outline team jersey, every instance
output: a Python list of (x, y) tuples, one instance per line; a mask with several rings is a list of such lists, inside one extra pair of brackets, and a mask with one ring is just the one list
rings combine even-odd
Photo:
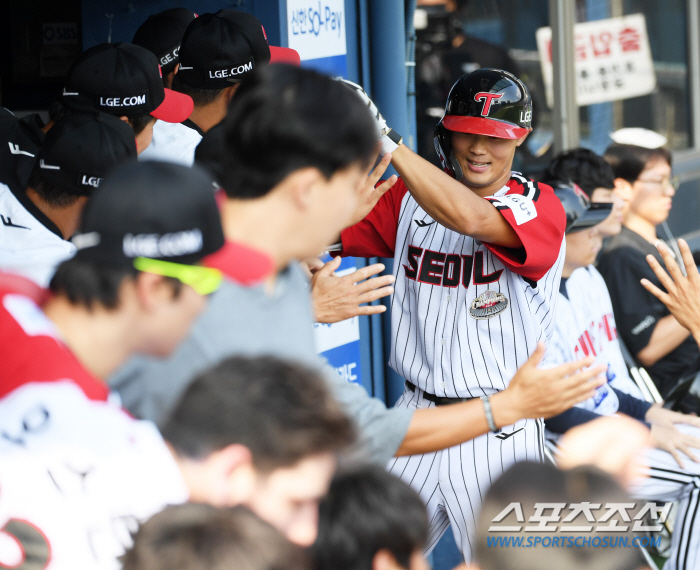
[(119, 407), (109, 402), (92, 400), (72, 381), (58, 381), (51, 383), (30, 383), (18, 388), (0, 402), (0, 558), (0, 567), (59, 570), (94, 569), (116, 570), (121, 567), (117, 558), (131, 545), (131, 533), (137, 530), (138, 524), (168, 505), (186, 502), (188, 491), (177, 465), (153, 423), (133, 419)]
[(59, 264), (75, 254), (76, 248), (71, 242), (63, 239), (58, 229), (26, 196), (22, 190), (15, 195), (6, 184), (0, 184), (0, 258), (0, 271), (19, 274), (31, 279), (41, 286), (46, 287)]
[[(75, 384), (91, 399), (104, 401), (108, 398), (109, 392), (105, 384), (96, 378), (85, 369), (61, 340), (60, 334), (53, 323), (47, 318), (38, 305), (42, 291), (31, 283), (21, 278), (7, 275), (0, 275), (0, 359), (3, 369), (0, 375), (0, 401), (17, 388), (31, 382), (48, 383), (66, 379)], [(0, 426), (3, 419), (0, 414)]]
[(565, 218), (563, 208), (550, 187), (527, 179), (518, 173), (514, 173), (503, 188), (488, 198), (513, 228), (523, 243), (523, 249), (513, 250), (481, 242), (440, 225), (419, 206), (401, 179), (385, 194), (364, 220), (342, 232), (343, 255), (394, 258), (395, 291), (391, 301), (392, 328), (390, 366), (406, 379), (426, 392), (444, 397), (476, 397), (505, 389), (517, 370), (535, 350), (538, 341), (547, 341), (551, 331), (565, 250), (564, 234)]
[(195, 150), (202, 138), (202, 134), (190, 120), (187, 125), (180, 123), (169, 123), (162, 121), (157, 121), (153, 128), (153, 137), (149, 146), (139, 154), (139, 160), (156, 160), (176, 163), (189, 167), (193, 165)]
[(602, 415), (609, 415), (618, 411), (619, 401), (611, 387), (643, 400), (641, 392), (630, 377), (621, 352), (610, 298), (603, 279), (593, 266), (575, 270), (569, 279), (562, 279), (557, 307), (556, 321), (546, 358), (546, 365), (555, 366), (574, 361), (590, 356), (594, 356), (597, 364), (607, 365), (607, 383), (597, 389), (596, 394), (577, 406)]

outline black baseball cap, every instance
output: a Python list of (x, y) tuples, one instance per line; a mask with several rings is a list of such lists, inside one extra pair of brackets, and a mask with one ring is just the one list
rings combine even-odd
[(220, 89), (241, 81), (251, 73), (256, 67), (270, 63), (287, 63), (299, 65), (301, 61), (298, 54), (294, 49), (269, 46), (263, 26), (257, 18), (249, 13), (228, 9), (223, 9), (214, 14), (203, 14), (190, 23), (182, 39), (179, 55), (180, 65), (177, 75), (180, 80), (192, 87), (204, 89)]
[(132, 43), (147, 49), (155, 55), (161, 66), (163, 73), (167, 74), (174, 70), (179, 60), (179, 50), (182, 38), (188, 26), (197, 16), (193, 11), (179, 7), (166, 10), (151, 16), (139, 27), (134, 36)]
[(581, 188), (576, 184), (572, 182), (555, 182), (551, 184), (556, 196), (561, 202), (566, 214), (566, 226), (565, 233), (572, 233), (584, 230), (592, 227), (600, 223), (606, 219), (612, 210), (613, 203), (592, 203), (589, 198)]
[(62, 98), (65, 105), (76, 110), (89, 111), (98, 110), (112, 115), (129, 117), (147, 114), (166, 122), (177, 123), (187, 120), (193, 109), (193, 103), (191, 97), (163, 87), (161, 70), (155, 55), (145, 48), (127, 43), (108, 44), (104, 43), (93, 47), (85, 51), (73, 64), (69, 70)]
[(136, 162), (137, 152), (133, 130), (127, 123), (113, 116), (97, 112), (91, 113), (73, 113), (59, 120), (47, 133), (42, 146), (37, 153), (34, 168), (38, 170), (43, 180), (52, 185), (72, 194), (88, 196), (92, 195), (110, 171), (125, 162)]
[(177, 164), (152, 161), (124, 165), (112, 172), (88, 203), (84, 211), (79, 231), (72, 239), (78, 250), (77, 256), (95, 263), (111, 265), (132, 265), (135, 258), (140, 257), (188, 265), (193, 264), (224, 246), (224, 238), (219, 213), (211, 187), (211, 179), (199, 168), (190, 168)]

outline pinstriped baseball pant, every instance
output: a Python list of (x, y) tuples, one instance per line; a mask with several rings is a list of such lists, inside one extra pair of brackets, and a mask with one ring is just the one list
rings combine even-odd
[[(430, 524), (426, 554), (431, 551), (451, 523), (456, 542), (466, 561), (470, 561), (478, 517), (483, 499), (492, 482), (517, 461), (542, 461), (544, 429), (541, 420), (522, 420), (511, 426), (505, 426), (502, 430), (503, 434), (514, 433), (511, 437), (500, 439), (489, 433), (448, 449), (426, 454), (398, 457), (391, 460), (388, 465), (389, 471), (411, 485), (420, 495), (426, 505)], [(415, 392), (405, 390), (395, 406), (416, 409), (433, 407), (435, 404), (424, 399), (421, 390), (417, 388)]]

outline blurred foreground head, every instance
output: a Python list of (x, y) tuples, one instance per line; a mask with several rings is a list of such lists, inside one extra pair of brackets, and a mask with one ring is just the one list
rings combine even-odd
[(428, 523), (425, 505), (415, 491), (403, 481), (379, 467), (366, 466), (338, 475), (331, 485), (328, 494), (321, 504), (319, 523), (319, 534), (312, 550), (315, 570), (395, 570), (399, 568), (407, 570), (427, 570), (428, 566), (423, 556), (428, 536)]
[(310, 570), (305, 553), (297, 546), (292, 544), (274, 528), (243, 507), (228, 509), (218, 509), (209, 505), (189, 503), (167, 508), (144, 523), (134, 537), (134, 545), (122, 558), (124, 570), (246, 570)]
[[(524, 462), (516, 464), (505, 472), (488, 491), (478, 523), (475, 561), (481, 570), (534, 570), (551, 569), (582, 570), (592, 568), (599, 570), (633, 570), (643, 565), (637, 548), (633, 547), (633, 538), (641, 535), (632, 533), (633, 522), (626, 521), (618, 511), (604, 521), (610, 510), (607, 505), (627, 505), (630, 519), (643, 505), (639, 501), (633, 509), (634, 502), (624, 489), (607, 474), (593, 467), (578, 467), (565, 472), (547, 464)], [(581, 512), (571, 522), (561, 523), (575, 511), (569, 507), (583, 503), (591, 503), (591, 512), (596, 521), (590, 522)], [(526, 528), (546, 524), (555, 531), (526, 532)], [(601, 526), (627, 527), (625, 531), (607, 532), (595, 530)], [(592, 530), (568, 531), (562, 529), (573, 526), (592, 526)], [(522, 540), (522, 546), (506, 545), (508, 539)], [(513, 508), (503, 516), (513, 504), (520, 505), (522, 516)], [(494, 530), (499, 527), (514, 527), (507, 532)], [(620, 546), (626, 539), (628, 547)], [(539, 513), (535, 505), (540, 504)]]

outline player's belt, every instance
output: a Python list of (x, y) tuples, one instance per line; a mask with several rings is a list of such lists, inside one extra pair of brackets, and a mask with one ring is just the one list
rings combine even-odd
[[(447, 397), (440, 397), (421, 390), (423, 398), (428, 401), (435, 403), (436, 406), (443, 406), (460, 403), (472, 400), (475, 398)], [(414, 384), (407, 380), (405, 380), (406, 388), (415, 393), (417, 388)]]

